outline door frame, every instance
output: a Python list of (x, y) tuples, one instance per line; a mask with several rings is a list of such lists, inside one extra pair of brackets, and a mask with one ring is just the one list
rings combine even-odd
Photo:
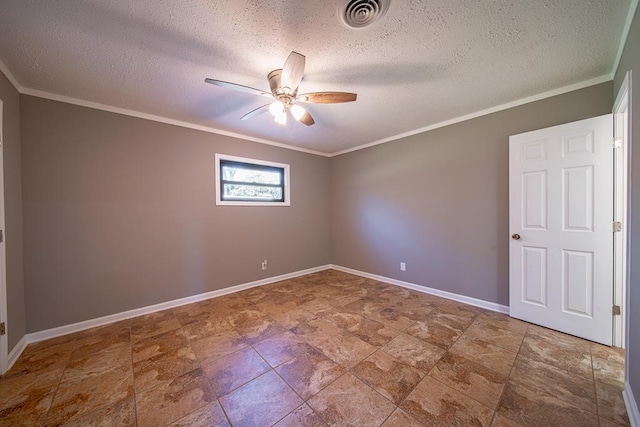
[(614, 234), (614, 303), (622, 308), (620, 316), (614, 316), (613, 323), (613, 346), (625, 348), (628, 341), (629, 326), (628, 321), (628, 279), (630, 271), (629, 253), (630, 235), (630, 208), (629, 199), (631, 182), (629, 178), (631, 174), (631, 166), (630, 162), (631, 154), (630, 124), (631, 94), (631, 71), (628, 71), (617, 94), (612, 111), (614, 115), (614, 136), (616, 143), (620, 140), (620, 144), (615, 150), (614, 159), (615, 163), (614, 190), (614, 221), (622, 221), (622, 232)]
[(7, 329), (7, 333), (0, 336), (0, 375), (6, 372), (8, 360), (8, 324), (6, 281), (6, 241), (5, 218), (4, 178), (4, 172), (3, 153), (4, 149), (3, 124), (3, 102), (0, 98), (0, 230), (3, 230), (3, 240), (0, 244), (0, 322), (4, 322)]
[[(626, 263), (624, 274), (625, 274), (625, 283), (619, 284), (615, 282), (614, 286), (622, 286), (621, 291), (625, 298), (624, 304), (622, 307), (622, 313), (624, 316), (624, 322), (620, 325), (625, 329), (622, 331), (625, 346), (629, 341), (629, 333), (630, 329), (629, 316), (625, 314), (629, 312), (629, 298), (630, 290), (629, 281), (631, 265), (630, 258), (630, 246), (631, 224), (628, 220), (631, 216), (631, 204), (627, 202), (630, 200), (632, 182), (630, 178), (632, 170), (631, 157), (632, 159), (632, 129), (631, 125), (632, 111), (632, 72), (630, 69), (625, 75), (625, 77), (616, 97), (614, 104), (613, 113), (616, 114), (626, 109), (627, 116), (626, 129), (624, 129), (627, 138), (626, 142), (626, 194), (624, 194), (627, 201), (626, 206), (626, 215), (627, 221), (623, 226), (623, 233), (626, 240), (626, 244), (623, 248), (624, 252), (624, 259)], [(625, 384), (629, 383), (629, 352), (625, 350)], [(618, 331), (613, 331), (615, 336)]]

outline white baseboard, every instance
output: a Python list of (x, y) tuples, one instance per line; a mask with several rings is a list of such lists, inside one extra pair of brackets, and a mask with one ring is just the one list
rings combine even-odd
[(8, 358), (7, 371), (13, 366), (20, 356), (26, 347), (28, 342), (27, 341), (27, 337), (25, 334), (21, 339), (8, 354)]
[(632, 390), (630, 385), (627, 380), (623, 392), (623, 396), (626, 408), (630, 423), (631, 427), (640, 427), (640, 413)]
[(170, 301), (75, 323), (32, 333), (25, 335), (9, 354), (8, 369), (12, 366), (22, 353), (28, 344), (45, 340), (139, 316), (221, 296), (260, 286), (309, 274), (329, 269), (333, 269), (356, 275), (381, 281), (429, 294), (434, 295), (490, 310), (508, 314), (509, 307), (482, 300), (415, 284), (331, 264), (294, 272), (237, 285), (222, 289)]
[(331, 265), (330, 268), (352, 274), (384, 282), (411, 289), (420, 292), (437, 296), (494, 311), (506, 314), (509, 314), (509, 307), (507, 306), (470, 297), (436, 289), (394, 279), (344, 267), (337, 265)]
[[(45, 340), (72, 333), (147, 314), (168, 309), (237, 292), (247, 289), (297, 277), (321, 271), (331, 268), (330, 264), (294, 272), (237, 285), (218, 290), (187, 297), (127, 311), (101, 317), (63, 326), (27, 334), (23, 339), (28, 344)], [(16, 360), (24, 348), (24, 346), (17, 355)]]

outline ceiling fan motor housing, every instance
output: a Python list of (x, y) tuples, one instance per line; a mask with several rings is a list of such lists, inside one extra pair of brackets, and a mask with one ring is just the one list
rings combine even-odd
[(282, 69), (278, 69), (270, 72), (267, 77), (269, 82), (271, 92), (275, 95), (277, 95), (277, 91), (281, 88), (281, 81)]

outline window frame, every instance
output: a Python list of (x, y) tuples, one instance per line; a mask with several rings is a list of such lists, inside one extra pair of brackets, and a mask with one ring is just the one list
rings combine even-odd
[[(290, 206), (291, 201), (290, 196), (290, 165), (286, 164), (261, 160), (215, 153), (215, 181), (216, 205), (223, 206)], [(248, 200), (222, 200), (223, 193), (222, 190), (223, 180), (221, 176), (222, 172), (222, 168), (221, 164), (225, 161), (246, 164), (256, 169), (265, 168), (275, 168), (282, 169), (283, 185), (283, 201), (266, 201), (262, 200), (258, 201)]]

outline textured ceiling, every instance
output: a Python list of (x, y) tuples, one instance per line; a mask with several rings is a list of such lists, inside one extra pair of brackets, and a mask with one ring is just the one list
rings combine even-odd
[[(126, 109), (326, 153), (331, 153), (398, 135), (492, 107), (610, 74), (615, 62), (631, 0), (392, 0), (386, 16), (368, 28), (356, 30), (345, 28), (336, 16), (340, 1), (284, 0), (59, 0), (0, 0), (0, 59), (22, 87)], [(299, 92), (334, 90), (359, 93), (357, 103), (308, 106), (317, 123), (310, 127), (291, 121), (284, 127), (275, 124), (268, 113), (248, 121), (239, 121), (243, 114), (265, 103), (262, 97), (204, 84), (206, 76), (268, 90), (267, 72), (280, 67), (292, 49), (306, 55), (306, 72)]]

